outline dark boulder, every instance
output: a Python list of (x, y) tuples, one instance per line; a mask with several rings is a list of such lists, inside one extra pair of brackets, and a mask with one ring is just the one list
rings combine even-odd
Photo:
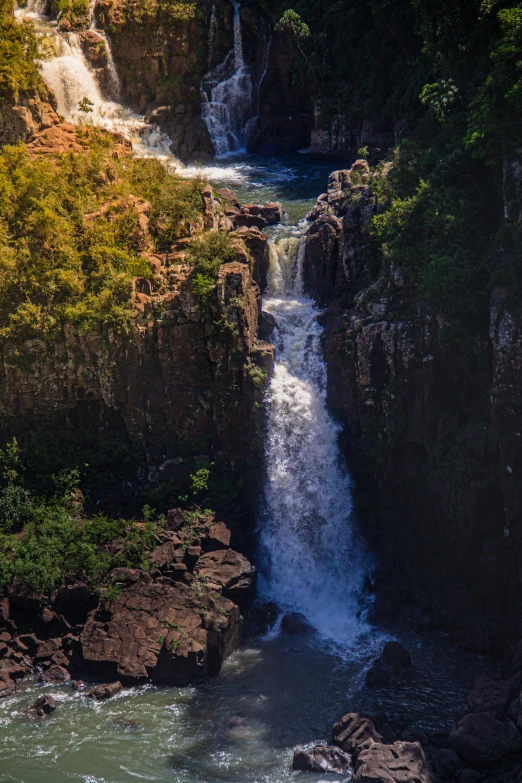
[(84, 623), (89, 612), (96, 607), (98, 600), (96, 594), (91, 588), (84, 584), (78, 583), (79, 584), (67, 585), (60, 589), (57, 593), (52, 607), (56, 614), (63, 616), (68, 623), (73, 626)]
[(115, 682), (98, 685), (85, 692), (86, 696), (97, 701), (101, 701), (109, 699), (117, 695), (123, 688), (121, 682), (117, 681)]
[(44, 695), (37, 699), (27, 712), (27, 714), (33, 717), (44, 717), (48, 715), (56, 709), (56, 703), (52, 696)]
[(389, 685), (395, 677), (402, 675), (410, 669), (412, 665), (411, 656), (404, 646), (398, 642), (394, 641), (390, 641), (385, 646), (382, 654), (375, 661), (367, 673), (366, 680), (366, 684), (370, 687)]
[(321, 773), (326, 773), (345, 774), (349, 772), (351, 765), (351, 756), (338, 748), (325, 746), (316, 746), (313, 750), (309, 751), (299, 750), (295, 751), (293, 761), (292, 769), (302, 771)]
[(455, 751), (448, 748), (432, 749), (426, 752), (433, 770), (437, 777), (443, 780), (454, 780), (463, 766), (460, 758)]
[(277, 327), (277, 322), (273, 315), (262, 310), (259, 317), (259, 339), (265, 341), (270, 341), (273, 333)]
[(71, 678), (69, 673), (65, 667), (56, 664), (52, 664), (51, 666), (40, 674), (40, 681), (47, 683), (66, 682), (70, 681)]
[(284, 210), (282, 206), (279, 202), (270, 202), (262, 205), (253, 204), (251, 203), (242, 205), (240, 212), (234, 218), (234, 222), (236, 226), (256, 227), (260, 229), (269, 225), (273, 225), (281, 222), (284, 215)]
[(282, 620), (281, 625), (282, 632), (292, 635), (311, 635), (316, 632), (314, 628), (303, 614), (296, 612), (286, 613)]
[(449, 741), (451, 746), (464, 761), (475, 767), (486, 767), (507, 755), (522, 751), (522, 736), (511, 720), (499, 721), (492, 713), (473, 713), (465, 716), (450, 735)]

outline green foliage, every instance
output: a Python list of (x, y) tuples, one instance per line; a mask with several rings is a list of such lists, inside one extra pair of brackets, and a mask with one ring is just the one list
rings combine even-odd
[[(123, 520), (112, 520), (100, 514), (86, 518), (74, 492), (77, 482), (77, 474), (73, 471), (56, 476), (54, 496), (46, 499), (34, 493), (25, 485), (18, 447), (15, 440), (0, 454), (1, 475), (0, 484), (0, 588), (17, 578), (24, 581), (39, 591), (48, 592), (63, 583), (64, 577), (68, 574), (99, 584), (111, 569), (118, 566), (147, 568), (147, 552), (154, 543), (154, 526), (150, 521), (141, 525)], [(117, 585), (108, 590), (117, 593)]]
[(38, 69), (36, 61), (39, 55), (39, 46), (32, 23), (28, 22), (18, 23), (12, 15), (12, 4), (3, 0), (0, 6), (0, 102), (4, 100), (12, 100), (16, 101), (23, 96), (46, 95), (46, 89)]
[(168, 248), (177, 238), (186, 234), (190, 222), (202, 213), (201, 182), (180, 179), (155, 160), (121, 159), (113, 154), (113, 142), (107, 135), (93, 129), (87, 131), (77, 130), (78, 139), (85, 147), (85, 152), (42, 158), (31, 158), (24, 146), (4, 147), (0, 152), (0, 337), (21, 340), (38, 337), (53, 339), (57, 329), (66, 323), (73, 323), (86, 330), (98, 330), (106, 326), (125, 330), (137, 314), (133, 304), (133, 280), (137, 277), (150, 277), (149, 263), (141, 255), (143, 237), (140, 227), (137, 198), (147, 201), (151, 238), (158, 249)]
[(94, 104), (86, 97), (85, 97), (79, 102), (78, 106), (78, 110), (81, 112), (86, 113), (90, 113), (94, 110), (92, 108)]
[(213, 231), (204, 234), (190, 243), (188, 250), (188, 258), (194, 269), (193, 289), (197, 297), (203, 302), (214, 288), (218, 276), (219, 270), (222, 265), (235, 259), (236, 253), (227, 232)]
[(71, 29), (77, 29), (83, 27), (88, 24), (89, 18), (89, 0), (57, 0), (56, 5), (56, 10), (61, 14), (60, 21), (61, 25)]
[(185, 23), (189, 22), (196, 17), (197, 11), (197, 3), (190, 0), (124, 0), (121, 7), (121, 12), (126, 20), (139, 25), (161, 20), (170, 23)]
[(276, 31), (288, 32), (298, 39), (302, 39), (310, 37), (310, 29), (307, 24), (303, 22), (299, 14), (290, 9), (284, 12), (281, 18), (275, 27)]

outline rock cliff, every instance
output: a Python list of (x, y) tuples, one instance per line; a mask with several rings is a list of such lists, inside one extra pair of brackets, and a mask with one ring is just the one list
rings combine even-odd
[[(308, 289), (326, 310), (324, 318), (330, 406), (344, 425), (344, 444), (360, 490), (360, 509), (366, 520), (366, 531), (386, 568), (398, 578), (399, 594), (387, 589), (394, 606), (415, 602), (414, 613), (422, 623), (456, 624), (474, 597), (509, 612), (520, 593), (521, 534), (520, 521), (522, 497), (518, 480), (522, 451), (520, 440), (522, 346), (519, 315), (512, 311), (505, 291), (496, 289), (491, 295), (489, 322), (480, 324), (467, 351), (455, 340), (447, 340), (449, 322), (443, 315), (418, 307), (411, 282), (401, 266), (376, 270), (368, 264), (369, 221), (381, 208), (372, 190), (372, 174), (366, 161), (357, 161), (350, 170), (331, 174), (327, 194), (321, 197), (311, 216), (314, 221), (307, 235), (305, 272)], [(381, 603), (387, 605), (385, 584)]]

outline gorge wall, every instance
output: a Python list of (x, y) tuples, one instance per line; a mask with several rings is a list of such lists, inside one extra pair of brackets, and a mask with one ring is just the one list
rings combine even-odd
[(366, 161), (358, 161), (351, 169), (331, 174), (327, 194), (319, 199), (307, 237), (305, 271), (308, 290), (326, 310), (324, 317), (330, 406), (344, 425), (344, 444), (359, 490), (359, 504), (366, 532), (385, 569), (379, 593), (383, 608), (402, 591), (398, 605), (414, 604), (413, 615), (422, 623), (440, 622), (451, 625), (478, 600), (483, 610), (501, 607), (506, 615), (514, 611), (520, 596), (521, 534), (520, 524), (522, 499), (519, 480), (522, 452), (520, 436), (522, 347), (520, 319), (505, 289), (497, 288), (490, 295), (487, 319), (479, 324), (468, 344), (451, 337), (451, 320), (439, 311), (428, 310), (419, 303), (418, 289), (407, 268), (385, 262), (373, 268), (369, 260), (370, 220), (383, 211), (376, 191), (377, 177), (389, 175), (389, 165), (382, 174), (372, 174)]

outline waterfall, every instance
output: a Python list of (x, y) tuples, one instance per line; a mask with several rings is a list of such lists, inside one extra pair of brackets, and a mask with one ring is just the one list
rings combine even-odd
[[(204, 98), (202, 105), (202, 116), (207, 126), (217, 157), (223, 157), (230, 153), (239, 151), (244, 143), (244, 128), (252, 114), (253, 102), (253, 89), (250, 68), (245, 65), (244, 61), (239, 0), (233, 0), (234, 12), (233, 22), (234, 34), (234, 45), (224, 62), (220, 64), (204, 77), (202, 87)], [(209, 35), (209, 49), (212, 33), (212, 23)]]
[(208, 55), (208, 65), (209, 71), (213, 68), (215, 59), (217, 40), (218, 29), (217, 26), (217, 16), (215, 3), (214, 5), (213, 3), (211, 11), (209, 34)]
[(28, 0), (26, 5), (23, 9), (17, 8), (14, 14), (18, 17), (24, 17), (30, 19), (36, 19), (45, 15), (47, 7), (48, 0)]
[(275, 316), (278, 326), (275, 338), (278, 357), (267, 397), (268, 436), (266, 446), (266, 469), (265, 506), (260, 523), (261, 575), (261, 595), (285, 609), (302, 613), (322, 635), (337, 642), (347, 643), (366, 627), (359, 619), (361, 606), (360, 599), (367, 569), (367, 561), (363, 546), (355, 529), (352, 514), (351, 481), (338, 446), (339, 427), (328, 413), (326, 395), (326, 369), (321, 347), (321, 328), (317, 319), (320, 312), (310, 297), (303, 292), (302, 273), (304, 240), (294, 236), (271, 244), (271, 255), (268, 297), (264, 302), (264, 309)]

